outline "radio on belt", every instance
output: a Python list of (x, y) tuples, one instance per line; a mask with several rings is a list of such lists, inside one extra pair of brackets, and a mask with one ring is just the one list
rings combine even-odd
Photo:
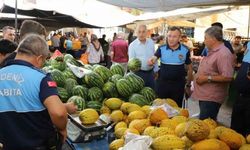
[(109, 124), (105, 122), (100, 119), (95, 122), (97, 123), (90, 125), (83, 125), (80, 120), (79, 118), (79, 114), (75, 114), (71, 115), (68, 115), (67, 133), (69, 138), (71, 142), (75, 143), (79, 143), (88, 142), (94, 139), (99, 139), (104, 138), (106, 133), (105, 129), (108, 125)]

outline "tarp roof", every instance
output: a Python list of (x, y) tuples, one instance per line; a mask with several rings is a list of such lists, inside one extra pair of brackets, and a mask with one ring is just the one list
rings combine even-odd
[[(131, 22), (134, 20), (134, 16), (128, 13), (123, 11), (118, 7), (101, 2), (94, 0), (74, 0), (73, 2), (69, 0), (59, 0), (61, 1), (55, 0), (18, 0), (17, 6), (19, 10), (17, 14), (22, 14), (32, 16), (39, 18), (48, 19), (53, 19), (59, 22), (61, 21), (66, 22), (64, 21), (69, 21), (69, 23), (74, 24), (77, 22), (86, 24), (85, 28), (86, 27), (107, 27), (118, 26), (126, 24)], [(11, 13), (14, 13), (15, 0), (4, 0), (3, 2), (5, 7), (3, 8), (2, 12), (10, 12), (5, 9), (6, 6), (12, 9)]]
[(228, 5), (248, 5), (250, 4), (250, 0), (98, 0), (109, 4), (115, 5), (121, 7), (126, 7), (139, 9), (145, 11), (167, 11), (174, 10), (179, 8), (196, 7), (209, 6)]

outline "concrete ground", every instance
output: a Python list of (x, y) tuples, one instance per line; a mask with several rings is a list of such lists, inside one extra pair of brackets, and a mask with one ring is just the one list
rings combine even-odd
[[(217, 121), (221, 124), (225, 126), (230, 127), (231, 120), (232, 106), (230, 105), (226, 102), (221, 106), (217, 119)], [(190, 115), (190, 116), (194, 117), (198, 117), (199, 113), (199, 106), (198, 101), (194, 101), (190, 99), (188, 101), (188, 108)]]

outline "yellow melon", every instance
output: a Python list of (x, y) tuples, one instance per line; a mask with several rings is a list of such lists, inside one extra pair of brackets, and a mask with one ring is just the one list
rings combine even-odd
[(133, 103), (127, 102), (125, 102), (121, 105), (120, 110), (125, 114), (129, 113), (128, 112), (128, 110), (129, 106)]
[(175, 123), (176, 121), (177, 126), (179, 124), (187, 121), (187, 118), (184, 116), (175, 116), (172, 118), (170, 119), (173, 120)]
[(215, 130), (216, 129), (210, 129), (210, 132), (208, 138), (211, 139), (216, 139), (217, 138), (217, 134)]
[(175, 130), (176, 126), (177, 126), (177, 122), (171, 119), (165, 119), (161, 121), (160, 127), (168, 127), (174, 130)]
[(181, 137), (181, 138), (185, 143), (185, 150), (190, 148), (193, 144), (193, 142), (185, 136)]
[(167, 98), (166, 101), (167, 104), (173, 107), (178, 107), (178, 105), (173, 99)]
[(130, 104), (132, 105), (129, 105), (127, 109), (128, 113), (130, 113), (134, 111), (142, 110), (142, 109), (139, 105), (135, 104)]
[(114, 112), (113, 110), (110, 116), (111, 120), (114, 122), (118, 122), (122, 121), (124, 116), (122, 112), (123, 111), (118, 110), (114, 110)]
[(181, 116), (183, 116), (187, 118), (189, 117), (189, 111), (186, 109), (180, 109), (179, 114)]
[(125, 130), (126, 132), (127, 128), (122, 127), (124, 128), (119, 128), (115, 131), (115, 135), (117, 139), (119, 139), (123, 137), (125, 133)]
[(147, 116), (149, 116), (149, 115), (151, 111), (150, 106), (148, 105), (144, 105), (142, 108), (142, 109)]
[(167, 112), (166, 112), (161, 108), (157, 108), (153, 110), (150, 112), (149, 118), (151, 122), (151, 123), (156, 125), (161, 123), (161, 121), (168, 118), (168, 116)]
[(152, 144), (152, 148), (155, 150), (165, 150), (180, 149), (184, 149), (185, 147), (185, 141), (175, 135), (162, 135), (164, 136), (160, 136), (154, 139)]
[(145, 119), (146, 118), (146, 114), (142, 111), (140, 110), (136, 110), (138, 111), (134, 111), (129, 114), (128, 117), (129, 122), (133, 121), (131, 120), (140, 119)]
[(108, 108), (110, 107), (108, 107), (104, 105), (103, 105), (100, 110), (100, 113), (103, 114), (110, 114), (111, 112), (112, 111)]
[(185, 122), (181, 123), (180, 124), (176, 126), (175, 131), (176, 135), (179, 137), (180, 137), (184, 136), (186, 131), (187, 125), (187, 123)]
[(193, 121), (188, 121), (187, 125), (186, 136), (191, 140), (195, 142), (206, 139), (208, 136), (210, 132), (210, 130), (207, 124), (200, 120), (191, 120)]
[(128, 133), (132, 133), (135, 134), (140, 135), (139, 131), (133, 128), (128, 128), (125, 132), (124, 136), (125, 135)]
[(250, 134), (248, 134), (246, 138), (247, 143), (250, 144)]
[(114, 110), (116, 110), (120, 108), (122, 104), (123, 103), (121, 99), (117, 98), (111, 98), (107, 99), (104, 103), (108, 108), (109, 106), (109, 109)]
[(158, 106), (162, 105), (166, 103), (166, 101), (167, 100), (158, 98), (154, 100), (153, 103), (154, 106)]
[(218, 135), (218, 138), (222, 141), (223, 141), (232, 149), (239, 149), (242, 145), (243, 144), (242, 141), (241, 137), (238, 133), (233, 130), (228, 128), (224, 128)]
[(133, 120), (129, 125), (129, 128), (133, 128), (137, 130), (137, 132), (138, 130), (141, 135), (147, 127), (150, 126), (151, 126), (150, 120), (148, 119), (135, 119), (137, 120)]
[(229, 146), (225, 143), (217, 139), (206, 139), (208, 140), (203, 140), (198, 142), (193, 145), (192, 145), (191, 149), (194, 150), (230, 150)]
[(216, 120), (215, 122), (213, 119), (209, 118), (208, 119), (204, 119), (203, 122), (204, 122), (208, 125), (210, 129), (215, 129), (217, 126)]
[(118, 128), (127, 128), (127, 123), (123, 122), (125, 121), (120, 121), (122, 122), (119, 122), (116, 124), (114, 130), (115, 128), (115, 132)]
[(250, 150), (250, 144), (245, 144), (241, 146), (239, 150)]
[(109, 146), (109, 150), (117, 150), (122, 147), (123, 147), (125, 142), (124, 143), (124, 139), (118, 139), (113, 141), (112, 141), (110, 145)]
[(99, 119), (99, 115), (95, 109), (87, 108), (89, 109), (85, 109), (80, 112), (79, 117), (79, 118), (83, 125), (84, 124), (93, 124)]
[(151, 128), (153, 127), (149, 127), (145, 129), (143, 133), (145, 135), (147, 135), (153, 138), (157, 138), (157, 137), (165, 135), (174, 134), (174, 131), (172, 129), (165, 127), (155, 127)]

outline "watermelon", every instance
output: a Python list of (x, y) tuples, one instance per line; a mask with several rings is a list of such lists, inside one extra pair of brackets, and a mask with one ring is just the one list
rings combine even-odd
[(131, 86), (134, 93), (139, 92), (144, 86), (144, 80), (142, 78), (131, 72), (129, 73), (128, 73), (123, 77), (129, 81)]
[(84, 83), (85, 83), (90, 87), (99, 87), (101, 89), (103, 87), (104, 83), (103, 79), (96, 73), (94, 72), (90, 72), (92, 73), (85, 74), (83, 80), (84, 78)]
[(116, 82), (116, 87), (119, 94), (123, 97), (128, 97), (132, 94), (133, 90), (132, 89), (129, 81), (125, 79), (121, 79)]
[(53, 69), (53, 67), (49, 66), (45, 66), (42, 68), (42, 72), (43, 71), (46, 73), (51, 73), (51, 72)]
[(96, 110), (99, 111), (102, 106), (102, 103), (98, 101), (90, 101), (88, 102), (87, 103), (87, 108), (91, 108)]
[(93, 87), (89, 89), (88, 92), (88, 100), (91, 101), (100, 101), (100, 103), (103, 99), (103, 94), (101, 89), (97, 87)]
[(109, 79), (110, 82), (116, 83), (118, 80), (123, 78), (124, 77), (119, 74), (116, 74), (111, 77)]
[(64, 59), (63, 59), (65, 63), (67, 60), (71, 60), (75, 58), (70, 54), (65, 54), (64, 57)]
[(65, 82), (65, 78), (63, 74), (60, 70), (56, 69), (53, 69), (51, 72), (51, 76), (52, 80), (54, 80), (57, 84), (59, 87), (64, 87)]
[(58, 95), (63, 103), (67, 102), (67, 101), (69, 97), (69, 95), (66, 89), (59, 87), (57, 87), (58, 93)]
[(76, 60), (74, 59), (69, 59), (65, 61), (67, 62), (65, 63), (70, 63), (71, 65), (78, 66), (78, 67), (82, 66), (82, 64)]
[(82, 97), (78, 96), (73, 96), (69, 98), (67, 102), (67, 103), (72, 102), (78, 107), (78, 111), (82, 111), (86, 106), (85, 101)]
[(84, 87), (80, 85), (76, 85), (74, 88), (73, 86), (72, 95), (77, 96), (79, 96), (85, 99), (86, 101), (88, 97), (88, 88)]
[(154, 90), (152, 88), (148, 87), (144, 87), (140, 92), (140, 94), (144, 96), (147, 100), (152, 101), (155, 99), (156, 99), (156, 94)]
[(67, 79), (66, 79), (64, 87), (67, 91), (70, 96), (72, 96), (72, 92), (74, 87), (79, 84), (77, 82), (77, 81), (73, 79), (69, 78)]
[(140, 59), (136, 58), (133, 58), (129, 60), (128, 65), (128, 69), (133, 72), (139, 71), (141, 68), (141, 63)]
[(85, 63), (84, 68), (89, 70), (93, 70), (93, 66), (89, 65), (90, 64), (86, 64)]
[(103, 93), (104, 94), (106, 98), (118, 97), (118, 94), (115, 84), (111, 82), (106, 82), (103, 87), (102, 89)]
[(49, 59), (47, 61), (46, 59), (43, 66), (45, 67), (46, 66), (51, 66), (51, 60)]
[(63, 72), (63, 74), (65, 78), (66, 79), (70, 78), (76, 80), (77, 80), (77, 78), (72, 71), (68, 68), (66, 68)]
[(146, 105), (150, 105), (151, 104), (149, 100), (148, 100), (143, 96), (139, 94), (135, 93), (129, 98), (129, 102), (136, 104), (142, 107), (142, 106)]
[(104, 82), (106, 82), (109, 78), (109, 77), (113, 76), (112, 75), (111, 71), (107, 68), (103, 66), (99, 65), (97, 66), (92, 70), (95, 72), (100, 75)]
[(57, 69), (61, 71), (64, 71), (66, 67), (66, 64), (62, 61), (57, 61), (56, 59), (52, 59), (54, 60), (51, 60), (51, 66), (55, 69)]
[(118, 74), (119, 75), (124, 76), (125, 72), (125, 71), (124, 67), (120, 64), (116, 63), (117, 64), (112, 64), (112, 66), (110, 68), (111, 73), (114, 75)]

